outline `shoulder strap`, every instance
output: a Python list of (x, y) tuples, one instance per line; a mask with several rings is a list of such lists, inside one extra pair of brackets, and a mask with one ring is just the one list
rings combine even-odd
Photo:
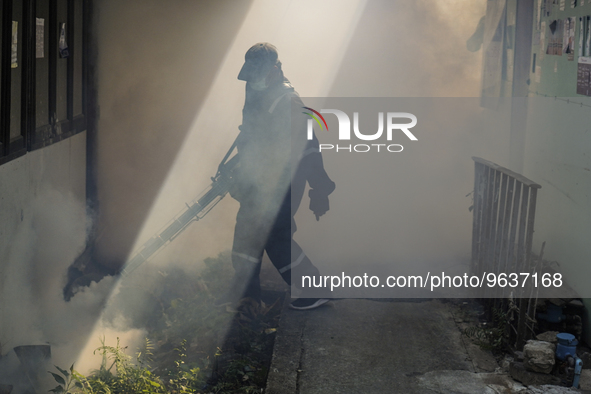
[(281, 95), (276, 99), (274, 101), (270, 107), (268, 111), (270, 113), (274, 113), (272, 112), (276, 109), (275, 108), (281, 100), (283, 98), (286, 96), (290, 95), (292, 92), (287, 92)]

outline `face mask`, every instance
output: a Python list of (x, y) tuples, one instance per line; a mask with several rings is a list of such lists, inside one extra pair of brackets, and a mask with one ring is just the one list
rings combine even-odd
[(265, 90), (267, 88), (266, 77), (264, 77), (255, 81), (249, 82), (248, 81), (249, 86), (254, 90), (259, 91)]

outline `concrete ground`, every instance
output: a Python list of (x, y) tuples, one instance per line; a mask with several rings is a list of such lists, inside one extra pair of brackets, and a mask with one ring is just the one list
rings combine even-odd
[[(419, 393), (423, 394), (440, 393), (523, 393), (550, 392), (543, 388), (538, 391), (531, 387), (527, 389), (504, 374), (494, 373), (498, 366), (492, 355), (483, 351), (462, 336), (456, 322), (458, 318), (456, 305), (435, 300), (379, 300), (348, 299), (332, 301), (326, 305), (312, 311), (295, 311), (287, 308), (287, 301), (284, 307), (275, 343), (273, 359), (265, 394), (354, 394)], [(557, 392), (577, 392), (567, 390)]]

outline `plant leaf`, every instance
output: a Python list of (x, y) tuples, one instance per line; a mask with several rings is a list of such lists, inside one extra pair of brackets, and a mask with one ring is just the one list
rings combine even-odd
[(65, 385), (66, 382), (65, 381), (63, 377), (55, 373), (48, 371), (51, 375), (52, 374), (56, 382), (61, 383), (59, 384)]
[(56, 369), (58, 369), (66, 378), (69, 377), (69, 373), (66, 370), (62, 369), (59, 367), (55, 365), (54, 365)]

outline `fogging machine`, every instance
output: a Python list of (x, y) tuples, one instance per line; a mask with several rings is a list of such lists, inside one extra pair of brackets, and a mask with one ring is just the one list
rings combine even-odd
[(217, 173), (211, 178), (212, 182), (210, 186), (198, 197), (189, 203), (186, 203), (186, 208), (173, 218), (165, 228), (150, 238), (131, 259), (127, 260), (121, 271), (121, 275), (127, 275), (146, 261), (179, 235), (193, 222), (201, 219), (221, 201), (231, 188), (233, 181), (233, 172), (238, 164), (238, 154), (230, 157), (238, 141), (235, 141), (226, 154), (218, 167)]

